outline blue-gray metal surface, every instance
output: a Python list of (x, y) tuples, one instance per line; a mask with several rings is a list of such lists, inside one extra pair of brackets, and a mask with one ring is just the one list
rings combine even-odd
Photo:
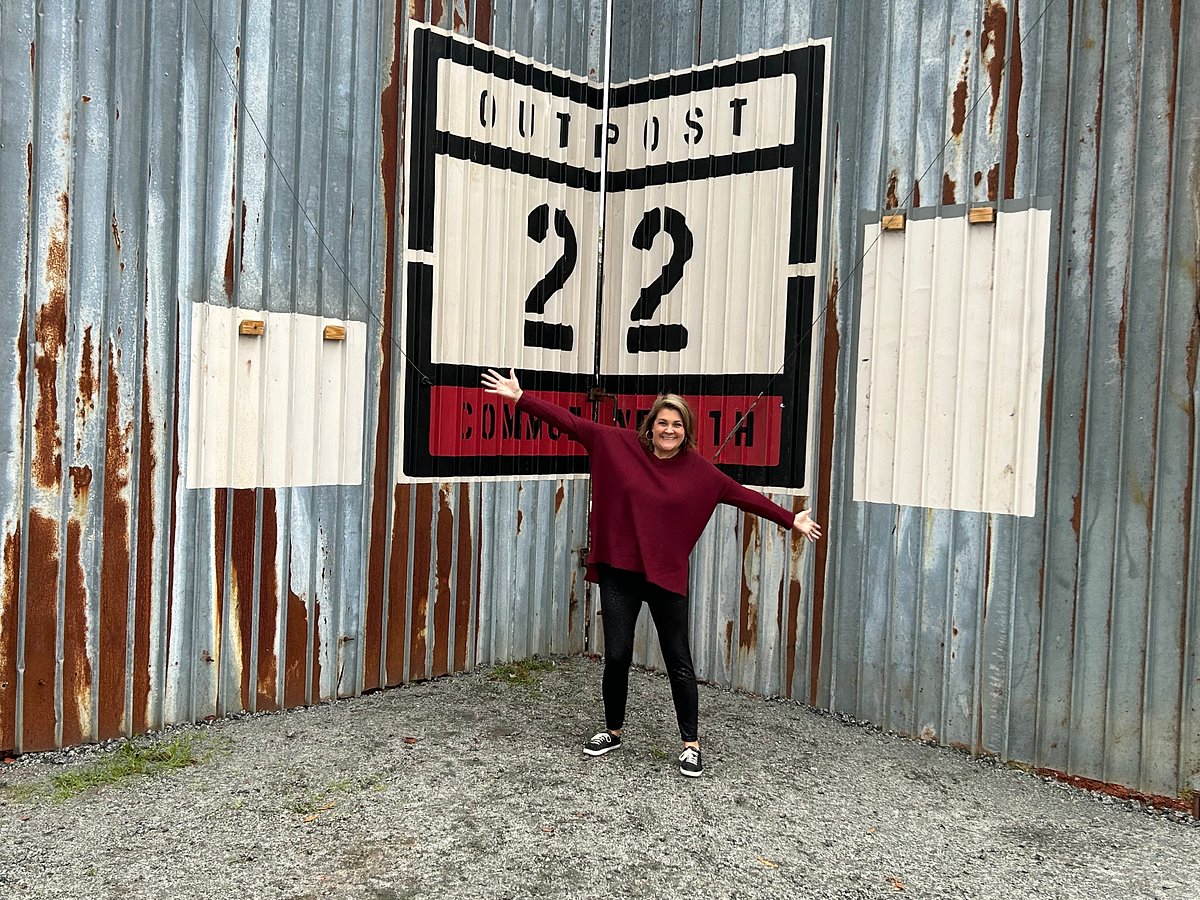
[[(430, 22), (583, 76), (603, 77), (604, 2), (540, 2), (283, 2), (262, 10), (229, 0), (4, 2), (0, 46), (0, 255), (0, 377), (12, 400), (0, 421), (3, 581), (0, 593), (0, 747), (28, 750), (92, 740), (232, 711), (295, 705), (496, 661), (601, 647), (575, 551), (586, 543), (588, 489), (585, 480), (395, 486), (392, 452), (398, 378), (406, 365), (398, 346), (407, 19)], [(695, 659), (701, 676), (724, 685), (802, 699), (929, 740), (1056, 772), (1178, 798), (1200, 786), (1200, 688), (1195, 477), (1200, 62), (1183, 37), (1200, 28), (1195, 0), (1110, 5), (1096, 0), (895, 0), (882, 4), (804, 0), (615, 0), (612, 80), (617, 82), (818, 38), (832, 41), (821, 275), (828, 309), (815, 330), (814, 510), (827, 524), (827, 543), (813, 552), (734, 510), (719, 510), (693, 556), (691, 591)], [(1031, 519), (852, 502), (861, 225), (884, 210), (979, 203), (1053, 210), (1038, 510)], [(184, 488), (192, 302), (365, 321), (369, 338), (363, 485), (220, 490)], [(661, 663), (643, 624), (638, 658)]]

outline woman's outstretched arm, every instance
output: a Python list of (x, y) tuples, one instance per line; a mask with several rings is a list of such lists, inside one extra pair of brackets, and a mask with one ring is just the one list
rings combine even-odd
[(727, 503), (743, 510), (775, 522), (785, 528), (789, 528), (795, 534), (813, 541), (819, 540), (822, 533), (820, 525), (813, 520), (809, 511), (805, 510), (794, 515), (759, 492), (746, 488), (733, 479), (726, 476), (725, 490), (720, 502)]
[(532, 394), (527, 394), (521, 389), (514, 370), (510, 369), (508, 378), (493, 369), (489, 369), (480, 378), (486, 392), (514, 401), (522, 411), (570, 435), (590, 449), (593, 435), (604, 427), (574, 414), (565, 408), (541, 399)]

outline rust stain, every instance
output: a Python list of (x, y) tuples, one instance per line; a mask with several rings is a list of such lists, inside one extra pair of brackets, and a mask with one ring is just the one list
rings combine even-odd
[[(455, 529), (454, 516), (449, 503), (450, 494), (453, 489), (453, 485), (442, 485), (439, 491), (439, 509), (437, 531), (437, 560), (436, 564), (432, 643), (434, 647), (432, 674), (436, 677), (452, 671), (454, 643), (450, 634), (451, 577), (453, 569), (454, 555), (453, 541)], [(443, 642), (445, 647), (445, 654), (438, 652)]]
[[(1200, 283), (1193, 273), (1193, 317), (1186, 347), (1186, 374), (1188, 385), (1186, 414), (1193, 427), (1187, 429), (1187, 459), (1194, 459), (1195, 448), (1196, 396), (1197, 356), (1200, 345)], [(1192, 547), (1193, 516), (1189, 513), (1193, 508), (1195, 468), (1189, 466), (1183, 493), (1183, 501), (1180, 507), (1183, 537), (1182, 546)], [(1190, 584), (1192, 560), (1190, 554), (1183, 554), (1183, 572), (1179, 583)], [(1178, 635), (1187, 635), (1188, 604), (1181, 604)], [(1200, 818), (1200, 791), (1194, 797), (1193, 817)], [(1187, 685), (1180, 681), (1178, 699), (1182, 703)], [(1195, 199), (1200, 208), (1200, 192)]]
[[(783, 618), (783, 604), (780, 605), (780, 613), (777, 623), (778, 630), (784, 643), (782, 649), (785, 662), (785, 682), (781, 687), (781, 695), (792, 697), (792, 685), (795, 672), (796, 654), (796, 640), (798, 632), (799, 609), (802, 598), (802, 542), (789, 537), (789, 564), (787, 582), (783, 587), (787, 595), (787, 620)], [(793, 498), (792, 512), (799, 512), (805, 505), (800, 498)]]
[(32, 475), (39, 487), (54, 488), (61, 482), (62, 440), (58, 417), (58, 389), (57, 378), (61, 354), (65, 345), (67, 301), (69, 199), (64, 191), (59, 198), (61, 219), (51, 230), (46, 266), (48, 298), (38, 311), (35, 320), (35, 340), (34, 367), (38, 385), (38, 399), (35, 417)]
[[(1168, 81), (1168, 93), (1166, 111), (1168, 123), (1168, 161), (1164, 171), (1172, 171), (1173, 159), (1174, 137), (1177, 107), (1177, 79), (1171, 77)], [(1181, 0), (1172, 0), (1170, 15), (1170, 25), (1172, 36), (1172, 51), (1173, 63), (1169, 71), (1179, 72)]]
[(1006, 130), (1006, 148), (1004, 190), (1004, 197), (1011, 199), (1015, 197), (1017, 164), (1020, 148), (1019, 108), (1023, 84), (1023, 62), (1020, 25), (1019, 0), (1012, 0), (1012, 57), (1007, 69), (1009, 82)]
[(88, 465), (69, 466), (69, 477), (72, 483), (72, 494), (76, 506), (86, 503), (89, 497), (93, 474), (91, 469)]
[(897, 193), (898, 185), (898, 171), (894, 168), (890, 173), (888, 178), (886, 192), (886, 209), (896, 209), (899, 205), (899, 201)]
[(747, 563), (752, 554), (757, 554), (759, 547), (759, 529), (757, 516), (744, 515), (741, 587), (741, 595), (739, 607), (739, 647), (744, 654), (753, 654), (757, 643), (759, 601), (753, 592), (747, 576)]
[(727, 621), (725, 626), (724, 645), (724, 656), (725, 666), (727, 671), (732, 668), (733, 638), (734, 621)]
[(451, 671), (463, 671), (468, 667), (470, 617), (473, 601), (471, 586), (471, 565), (474, 555), (472, 526), (470, 512), (471, 493), (469, 485), (463, 481), (459, 486), (457, 527), (458, 531), (458, 556), (457, 581), (455, 595), (455, 633), (453, 637)]
[(1005, 68), (1008, 12), (1001, 0), (989, 0), (984, 8), (983, 25), (980, 34), (980, 58), (987, 70), (992, 98), (989, 110), (989, 132), (994, 131), (996, 114), (998, 110), (1003, 81), (1003, 73)]
[(119, 254), (121, 250), (121, 240), (120, 233), (115, 211), (113, 211), (111, 222), (111, 227), (116, 251)]
[(21, 433), (24, 429), (25, 398), (26, 394), (25, 390), (27, 367), (27, 314), (28, 310), (27, 302), (23, 306), (21, 324), (16, 342), (16, 348), (18, 359), (18, 367), (17, 388), (20, 399), (19, 407), (21, 418)]
[(445, 15), (445, 5), (443, 0), (432, 0), (430, 22), (440, 27), (444, 27), (443, 22)]
[(87, 616), (88, 596), (82, 559), (80, 520), (74, 517), (68, 520), (63, 635), (64, 653), (63, 668), (62, 745), (73, 746), (82, 743), (90, 737), (90, 707), (92, 668), (87, 648)]
[(920, 207), (920, 187), (919, 180), (915, 180), (912, 191), (912, 207)]
[(1123, 290), (1121, 316), (1118, 323), (1117, 334), (1117, 345), (1118, 357), (1123, 367), (1125, 360), (1126, 343), (1127, 339), (1128, 311), (1128, 287), (1127, 283)]
[[(178, 483), (180, 471), (179, 434), (179, 376), (182, 366), (175, 365), (172, 418), (172, 445), (176, 450), (171, 459), (172, 471), (169, 501), (170, 505), (170, 530), (166, 553), (173, 555), (176, 541)], [(167, 586), (165, 635), (167, 639), (167, 666), (169, 671), (172, 661), (169, 657), (170, 649), (172, 643), (169, 639), (172, 632), (174, 618), (173, 611), (175, 565), (167, 564)], [(179, 359), (179, 331), (178, 327), (175, 331), (175, 359)]]
[(152, 415), (152, 392), (149, 374), (149, 330), (143, 330), (143, 352), (139, 462), (139, 479), (137, 490), (138, 521), (136, 527), (137, 562), (135, 575), (134, 608), (133, 681), (132, 708), (134, 719), (131, 729), (140, 733), (152, 728), (149, 705), (151, 682), (150, 638), (152, 606), (154, 601), (155, 539), (155, 490), (158, 456), (156, 449), (156, 435), (159, 428)]
[(213, 561), (214, 597), (212, 618), (214, 647), (212, 656), (204, 656), (205, 663), (219, 663), (214, 669), (214, 673), (220, 673), (222, 668), (217, 659), (224, 651), (224, 610), (227, 602), (225, 581), (226, 563), (226, 548), (228, 529), (229, 490), (219, 488), (213, 492)]
[(231, 227), (228, 240), (225, 263), (224, 274), (224, 289), (227, 297), (232, 299), (234, 291), (234, 236), (232, 226)]
[(973, 180), (973, 184), (977, 187), (981, 184), (982, 180), (982, 172), (978, 170), (974, 172)]
[(518, 508), (517, 512), (516, 521), (516, 534), (520, 534), (522, 529), (523, 517), (523, 512)]
[(292, 590), (289, 583), (286, 613), (286, 622), (284, 672), (284, 705), (288, 708), (303, 706), (307, 701), (306, 677), (308, 654), (307, 644), (308, 636), (308, 610), (305, 600), (306, 595), (299, 594)]
[(999, 170), (1000, 166), (997, 162), (987, 171), (987, 195), (989, 200), (996, 200), (998, 195), (999, 183)]
[[(1143, 793), (1118, 784), (1109, 783), (1081, 776), (1068, 774), (1053, 769), (1041, 767), (1028, 767), (1028, 770), (1042, 777), (1052, 778), (1080, 789), (1101, 793), (1121, 799), (1134, 801), (1152, 807), (1190, 812), (1191, 805), (1186, 798)], [(1015, 767), (1025, 769), (1024, 765)]]
[(60, 552), (57, 521), (32, 508), (29, 513), (29, 536), (27, 554), (26, 618), (24, 638), (25, 668), (23, 682), (23, 751), (51, 750), (56, 744), (56, 701), (55, 696), (57, 609), (56, 599), (60, 560)]
[(120, 418), (121, 392), (116, 367), (117, 347), (110, 342), (107, 364), (107, 393), (100, 589), (100, 609), (98, 629), (99, 658), (97, 739), (106, 740), (124, 732), (125, 664), (127, 641), (127, 616), (130, 580), (130, 505), (129, 494), (132, 423), (123, 423)]
[(415, 488), (411, 485), (396, 485), (394, 493), (394, 513), (391, 563), (388, 580), (389, 590), (386, 598), (388, 613), (386, 643), (385, 680), (388, 686), (401, 683), (405, 680), (404, 661), (404, 652), (407, 623), (407, 603), (408, 599), (407, 572), (409, 556), (408, 548), (410, 511)]
[(944, 205), (952, 205), (956, 203), (956, 183), (947, 172), (943, 176), (942, 194), (941, 203)]
[(247, 205), (243, 199), (241, 206), (241, 240), (239, 246), (239, 271), (244, 273), (244, 260), (245, 238), (247, 215)]
[(250, 691), (257, 688), (250, 684), (252, 672), (251, 664), (253, 625), (253, 598), (254, 582), (258, 568), (255, 564), (254, 552), (257, 511), (256, 491), (252, 489), (232, 490), (233, 513), (231, 526), (229, 600), (236, 612), (231, 618), (231, 624), (237, 631), (237, 646), (240, 650), (240, 692), (242, 709), (250, 709)]
[(92, 334), (92, 325), (87, 325), (84, 330), (78, 385), (78, 394), (76, 400), (77, 411), (81, 417), (86, 416), (87, 411), (94, 411), (98, 380), (97, 361), (95, 357)]
[(555, 498), (555, 515), (557, 516), (560, 511), (565, 495), (564, 482), (560, 481), (557, 488)]
[(951, 132), (953, 137), (961, 140), (965, 126), (966, 110), (968, 95), (968, 80), (971, 52), (968, 48), (964, 53), (963, 61), (960, 68), (958, 81), (952, 96), (952, 111)]
[(258, 641), (256, 709), (261, 710), (278, 708), (277, 694), (278, 688), (278, 664), (275, 647), (279, 597), (278, 581), (276, 569), (276, 557), (278, 542), (278, 527), (276, 490), (265, 487), (262, 492), (262, 519), (261, 528), (262, 552), (260, 562), (260, 592), (258, 618)]
[[(829, 531), (828, 519), (832, 494), (833, 445), (835, 430), (835, 389), (840, 348), (840, 340), (837, 325), (837, 303), (839, 291), (839, 271), (835, 263), (828, 294), (821, 382), (820, 437), (817, 466), (817, 490), (809, 505), (815, 514), (823, 511), (826, 519), (822, 524)], [(813, 592), (811, 615), (811, 648), (808, 703), (817, 706), (823, 635), (825, 587), (829, 541), (827, 537), (814, 545)], [(794, 672), (798, 606), (796, 601), (792, 607), (789, 630), (787, 686), (790, 691)], [(792, 591), (798, 596), (798, 584)]]
[[(380, 334), (380, 361), (371, 496), (371, 514), (367, 560), (367, 580), (364, 608), (364, 658), (368, 661), (364, 672), (364, 690), (380, 688), (378, 669), (369, 662), (380, 658), (383, 647), (383, 604), (392, 605), (392, 593), (403, 589), (390, 579), (389, 597), (385, 595), (385, 563), (391, 523), (387, 515), (387, 499), (393, 491), (388, 472), (392, 433), (390, 393), (392, 378), (392, 310), (396, 288), (397, 205), (401, 132), (399, 127), (401, 98), (402, 24), (393, 20), (390, 65), (380, 100), (382, 155), (380, 166), (385, 231), (384, 288)], [(388, 643), (386, 668), (388, 682), (400, 670), (393, 667), (392, 645)], [(393, 573), (397, 552), (402, 556), (407, 550), (396, 543), (393, 547)], [(399, 513), (399, 489), (395, 489), (397, 517)], [(389, 635), (392, 620), (389, 613)]]
[[(313, 597), (312, 620), (313, 641), (312, 646), (311, 669), (311, 679), (309, 685), (310, 695), (313, 703), (320, 702), (323, 698), (321, 690), (322, 669), (321, 658), (322, 651), (320, 626), (321, 608), (320, 592), (315, 592)], [(337, 692), (337, 686), (335, 682), (331, 696), (335, 696)]]
[(483, 43), (490, 43), (491, 35), (492, 0), (476, 0), (474, 17), (475, 39)]
[(408, 679), (418, 679), (426, 677), (426, 654), (429, 641), (426, 633), (430, 600), (429, 583), (433, 558), (433, 535), (431, 528), (433, 521), (434, 486), (430, 484), (417, 484), (415, 492), (416, 510), (415, 514), (416, 526), (412, 564), (413, 575), (412, 588), (412, 617), (409, 640), (410, 650)]
[(0, 752), (16, 751), (18, 743), (15, 731), (15, 719), (17, 684), (17, 603), (21, 591), (20, 572), (20, 558), (21, 532), (18, 524), (13, 532), (5, 534), (3, 548), (3, 589), (0, 593)]

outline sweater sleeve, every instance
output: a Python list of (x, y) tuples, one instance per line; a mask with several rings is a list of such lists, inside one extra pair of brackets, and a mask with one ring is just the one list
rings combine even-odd
[(772, 501), (761, 493), (746, 488), (725, 474), (720, 473), (724, 482), (720, 502), (724, 503), (775, 522), (785, 529), (791, 530), (795, 518), (795, 514)]
[(531, 395), (529, 391), (523, 391), (516, 405), (518, 409), (539, 419), (575, 438), (586, 447), (590, 448), (597, 430), (602, 427), (588, 419), (583, 418), (560, 406)]

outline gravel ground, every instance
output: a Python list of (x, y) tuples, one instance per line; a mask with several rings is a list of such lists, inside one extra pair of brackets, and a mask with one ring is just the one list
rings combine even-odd
[(1200, 827), (1181, 814), (1164, 814), (845, 722), (798, 705), (701, 687), (701, 720), (706, 770), (702, 779), (683, 779), (676, 770), (678, 743), (665, 677), (634, 671), (625, 747), (601, 759), (586, 758), (577, 749), (598, 723), (601, 664), (589, 658), (557, 659), (528, 686), (501, 669), (451, 677), (306, 709), (168, 729), (150, 741), (193, 738), (200, 758), (188, 767), (93, 788), (63, 801), (49, 796), (53, 777), (92, 766), (111, 746), (24, 757), (0, 769), (0, 898), (440, 898), (611, 897), (1014, 898), (1200, 898)]

